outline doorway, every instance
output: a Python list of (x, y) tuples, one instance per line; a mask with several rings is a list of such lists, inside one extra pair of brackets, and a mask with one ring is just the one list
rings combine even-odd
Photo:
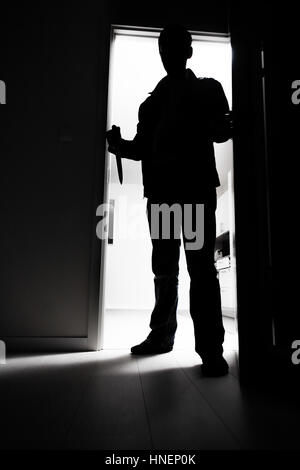
[[(120, 185), (115, 157), (107, 154), (107, 172), (106, 201), (109, 205), (109, 237), (103, 244), (101, 274), (100, 331), (100, 349), (127, 349), (145, 339), (150, 331), (148, 326), (154, 303), (153, 275), (151, 269), (151, 241), (149, 236), (146, 215), (146, 201), (143, 197), (141, 163), (123, 159), (124, 185)], [(122, 137), (126, 139), (132, 139), (136, 131), (139, 106), (165, 74), (158, 52), (157, 42), (160, 31), (138, 30), (123, 28), (112, 28), (112, 35), (109, 95), (108, 128), (113, 124), (121, 127)], [(221, 184), (217, 191), (218, 196), (217, 221), (217, 236), (215, 258), (220, 282), (224, 323), (226, 334), (224, 349), (235, 351), (238, 350), (236, 291), (235, 233), (234, 212), (233, 170), (233, 151), (232, 140), (222, 144), (215, 144), (216, 162)], [(194, 33), (193, 38), (194, 55), (187, 65), (198, 76), (212, 77), (221, 82), (228, 100), (230, 108), (232, 108), (232, 52), (229, 37)], [(193, 348), (193, 327), (189, 312), (189, 279), (182, 247), (180, 262), (178, 320), (178, 330), (175, 342), (175, 349)]]

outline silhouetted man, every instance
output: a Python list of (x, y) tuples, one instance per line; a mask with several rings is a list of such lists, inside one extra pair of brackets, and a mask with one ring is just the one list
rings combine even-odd
[[(231, 137), (231, 129), (228, 103), (221, 84), (213, 79), (197, 78), (191, 70), (186, 68), (187, 60), (193, 56), (192, 37), (186, 29), (178, 25), (170, 25), (163, 30), (159, 39), (159, 51), (167, 76), (161, 80), (139, 109), (139, 121), (135, 138), (131, 141), (122, 140), (120, 130), (116, 125), (107, 134), (109, 151), (119, 157), (142, 161), (144, 194), (148, 199), (147, 209), (150, 231), (152, 235), (151, 209), (165, 203), (170, 207), (177, 203), (182, 209), (182, 231), (188, 271), (190, 276), (190, 311), (194, 325), (196, 351), (202, 359), (202, 371), (205, 375), (218, 376), (228, 374), (228, 365), (223, 356), (224, 329), (222, 319), (220, 289), (214, 262), (214, 255), (216, 232), (215, 212), (216, 208), (216, 189), (220, 184), (215, 162), (213, 142), (225, 142)], [(152, 238), (153, 251), (152, 266), (155, 277), (155, 306), (151, 316), (151, 332), (145, 341), (131, 349), (132, 354), (157, 354), (166, 353), (172, 350), (177, 326), (176, 313), (178, 301), (178, 285), (180, 242), (173, 229), (169, 238), (162, 236)], [(200, 250), (188, 249), (189, 241), (185, 235), (186, 207), (192, 208), (192, 215), (195, 219), (198, 205), (204, 205), (204, 245)]]

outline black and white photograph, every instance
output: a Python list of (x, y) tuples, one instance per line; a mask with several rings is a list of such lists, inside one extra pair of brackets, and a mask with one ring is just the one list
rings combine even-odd
[(75, 456), (91, 450), (99, 465), (141, 468), (156, 465), (200, 466), (208, 456), (231, 462), (239, 455), (240, 464), (264, 451), (270, 456), (300, 450), (300, 330), (298, 257), (300, 118), (299, 5), (293, 1), (282, 2), (219, 0), (146, 0), (100, 0), (92, 2), (8, 2), (0, 6), (0, 386), (0, 453), (65, 451)]

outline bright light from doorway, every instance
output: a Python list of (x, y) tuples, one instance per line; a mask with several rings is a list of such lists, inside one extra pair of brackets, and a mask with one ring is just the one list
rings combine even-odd
[[(154, 305), (154, 296), (153, 275), (151, 269), (151, 245), (145, 213), (144, 236), (139, 240), (114, 240), (113, 244), (107, 246), (105, 277), (105, 306), (106, 312), (104, 326), (104, 348), (126, 348), (144, 339), (149, 332), (148, 326), (151, 312)], [(157, 38), (123, 34), (115, 34), (112, 50), (110, 84), (110, 119), (109, 126), (113, 124), (121, 126), (122, 138), (131, 139), (135, 136), (138, 119), (138, 111), (140, 105), (166, 74), (160, 59)], [(232, 52), (230, 42), (226, 39), (205, 38), (197, 35), (193, 42), (194, 55), (187, 65), (199, 77), (213, 77), (222, 83), (230, 108), (232, 101), (232, 87), (231, 72)], [(111, 157), (109, 191), (109, 199), (113, 201), (117, 212), (121, 200), (125, 197), (129, 205), (139, 202), (144, 205), (141, 167), (141, 163), (123, 159), (124, 185), (120, 186), (114, 157)], [(193, 348), (193, 329), (190, 317), (187, 313), (189, 309), (189, 278), (186, 267), (184, 253), (180, 261), (179, 308), (179, 328), (177, 336), (177, 345), (181, 350), (186, 345)], [(232, 144), (228, 143), (216, 147), (216, 161), (222, 185), (226, 186), (228, 173), (232, 166)], [(226, 349), (237, 349), (237, 338), (234, 325), (230, 324), (227, 332)]]

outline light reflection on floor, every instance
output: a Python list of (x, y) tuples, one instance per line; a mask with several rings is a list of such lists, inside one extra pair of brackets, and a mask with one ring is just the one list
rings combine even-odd
[[(132, 346), (139, 343), (145, 339), (150, 332), (149, 328), (150, 312), (144, 311), (110, 310), (105, 313), (104, 327), (103, 349), (128, 349)], [(178, 327), (174, 350), (194, 350), (194, 341), (193, 324), (189, 315), (178, 313)], [(238, 351), (238, 337), (234, 320), (224, 316), (224, 325), (226, 332), (225, 336), (224, 351)]]

